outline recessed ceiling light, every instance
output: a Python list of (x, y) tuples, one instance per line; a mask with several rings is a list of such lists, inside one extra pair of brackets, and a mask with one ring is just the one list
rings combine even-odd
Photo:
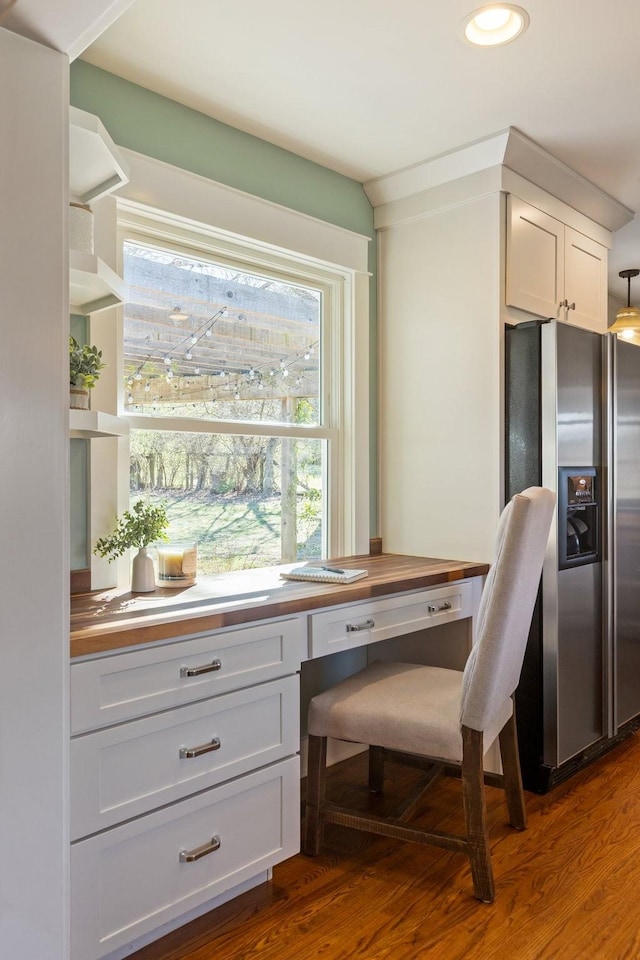
[(473, 45), (488, 46), (504, 44), (514, 39), (527, 29), (529, 22), (529, 16), (523, 8), (510, 4), (494, 4), (478, 9), (463, 20), (464, 38)]

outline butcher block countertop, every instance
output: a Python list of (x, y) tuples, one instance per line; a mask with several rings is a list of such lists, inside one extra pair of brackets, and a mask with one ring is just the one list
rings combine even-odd
[(170, 639), (178, 635), (194, 634), (263, 620), (435, 586), (470, 577), (486, 575), (489, 564), (388, 554), (343, 558), (327, 561), (332, 567), (368, 569), (368, 577), (346, 584), (333, 584), (282, 580), (279, 572), (292, 569), (296, 564), (201, 577), (195, 585), (181, 590), (158, 588), (152, 593), (139, 594), (113, 589), (71, 596), (71, 656), (76, 657), (107, 652), (129, 646)]

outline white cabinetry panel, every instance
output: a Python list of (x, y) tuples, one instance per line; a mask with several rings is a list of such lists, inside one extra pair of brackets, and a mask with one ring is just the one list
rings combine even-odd
[[(71, 862), (72, 960), (94, 960), (269, 868), (299, 850), (299, 758), (293, 757), (138, 819), (72, 845)], [(181, 852), (193, 852), (210, 844), (215, 836), (220, 846), (193, 862), (181, 862)]]
[(565, 289), (569, 302), (576, 305), (567, 313), (567, 321), (598, 333), (606, 332), (607, 322), (607, 274), (608, 252), (603, 246), (571, 228), (565, 227)]
[(274, 681), (74, 738), (71, 745), (72, 790), (71, 795), (72, 839), (78, 839), (177, 799), (296, 753), (299, 747), (299, 683), (297, 675)]
[(544, 318), (558, 319), (600, 333), (607, 331), (607, 248), (530, 204), (510, 195), (507, 200), (506, 297), (506, 304)]
[(470, 582), (462, 581), (447, 587), (440, 587), (414, 594), (358, 603), (332, 609), (311, 615), (311, 656), (315, 658), (346, 649), (379, 641), (402, 634), (406, 634), (439, 624), (472, 616), (472, 588)]
[[(72, 710), (72, 733), (77, 733), (230, 691), (234, 689), (293, 673), (298, 669), (306, 644), (306, 622), (301, 617), (191, 638), (178, 642), (86, 661), (73, 661), (71, 672)], [(187, 676), (189, 671), (206, 671)]]
[(563, 246), (564, 242), (563, 225), (544, 212), (510, 195), (508, 200), (507, 239), (506, 303), (542, 317), (557, 318), (560, 303), (564, 295), (564, 265)]

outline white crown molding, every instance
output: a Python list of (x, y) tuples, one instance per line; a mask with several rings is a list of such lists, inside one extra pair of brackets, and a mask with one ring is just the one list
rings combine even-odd
[(95, 40), (132, 4), (135, 0), (65, 0), (65, 4), (55, 3), (50, 0), (21, 0), (2, 17), (2, 27), (67, 55), (73, 61)]
[(375, 179), (364, 184), (365, 192), (374, 208), (403, 199), (499, 165), (526, 179), (610, 231), (615, 231), (634, 218), (634, 212), (564, 164), (514, 127), (510, 128), (465, 146), (457, 150)]

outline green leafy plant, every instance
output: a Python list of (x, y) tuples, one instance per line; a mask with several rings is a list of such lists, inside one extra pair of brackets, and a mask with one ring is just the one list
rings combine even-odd
[(139, 500), (117, 520), (116, 528), (112, 534), (97, 540), (93, 553), (112, 561), (124, 554), (126, 550), (132, 547), (146, 547), (150, 544), (157, 541), (165, 541), (169, 539), (165, 531), (169, 524), (165, 506), (161, 504), (155, 506), (151, 504), (145, 504), (143, 500)]
[(102, 352), (94, 346), (86, 345), (80, 345), (74, 337), (69, 336), (70, 385), (79, 388), (92, 389), (99, 378), (100, 372), (105, 365), (102, 359)]

